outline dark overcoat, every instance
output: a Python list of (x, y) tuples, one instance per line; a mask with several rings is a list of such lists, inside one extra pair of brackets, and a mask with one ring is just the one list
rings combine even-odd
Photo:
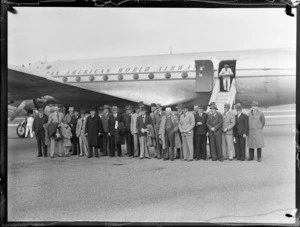
[(98, 133), (102, 133), (103, 132), (102, 123), (100, 117), (97, 115), (93, 116), (95, 117), (89, 116), (87, 119), (86, 124), (85, 133), (88, 133), (88, 145), (91, 146), (98, 146)]

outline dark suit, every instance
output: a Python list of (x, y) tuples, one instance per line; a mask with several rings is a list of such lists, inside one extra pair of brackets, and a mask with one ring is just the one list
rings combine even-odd
[(246, 138), (243, 137), (244, 133), (246, 135), (248, 135), (249, 127), (249, 122), (248, 117), (246, 114), (242, 113), (241, 114), (239, 118), (237, 114), (236, 117), (236, 124), (233, 129), (233, 134), (236, 141), (236, 142), (234, 146), (235, 148), (235, 152), (237, 160), (241, 160), (244, 161), (245, 159), (245, 154)]
[[(212, 160), (216, 160), (218, 159), (223, 161), (222, 148), (222, 131), (223, 117), (221, 113), (216, 111), (215, 116), (212, 114), (209, 115), (207, 121), (208, 133), (210, 140), (210, 148), (212, 159)], [(214, 128), (215, 130), (213, 131), (210, 129)]]
[(85, 133), (88, 133), (88, 138), (89, 152), (89, 156), (91, 157), (93, 156), (92, 152), (92, 148), (94, 148), (95, 156), (96, 157), (98, 157), (98, 152), (96, 149), (98, 146), (98, 133), (102, 133), (103, 129), (102, 127), (102, 123), (99, 116), (97, 115), (93, 116), (95, 117), (90, 116), (87, 118), (86, 123), (85, 129)]
[(38, 115), (34, 118), (32, 129), (36, 136), (37, 143), (38, 149), (38, 156), (42, 156), (42, 152), (43, 154), (43, 156), (46, 157), (47, 155), (47, 148), (45, 144), (45, 131), (43, 125), (47, 123), (48, 122), (48, 118), (45, 114), (41, 119)]
[(109, 113), (105, 114), (103, 113), (101, 117), (102, 124), (103, 128), (103, 152), (105, 156), (108, 155), (108, 151), (110, 146), (108, 133), (109, 131), (109, 118), (111, 114)]
[(133, 135), (131, 133), (131, 114), (129, 114), (125, 113), (123, 116), (125, 126), (126, 130), (126, 139), (127, 153), (129, 156), (133, 156), (134, 151), (133, 140)]
[[(207, 138), (206, 134), (208, 130), (207, 126), (207, 122), (208, 116), (205, 112), (203, 112), (201, 117), (200, 118), (200, 114), (196, 114), (195, 117), (195, 124), (194, 133), (195, 141), (195, 151), (197, 160), (202, 159), (206, 160), (207, 158), (207, 152), (206, 148)], [(201, 125), (197, 125), (200, 121), (203, 124)]]
[(80, 117), (75, 118), (75, 116), (73, 116), (72, 115), (70, 124), (72, 135), (71, 141), (72, 143), (72, 150), (74, 155), (80, 154), (80, 150), (79, 139), (76, 135), (76, 129), (78, 120)]
[(123, 121), (123, 120), (122, 116), (118, 113), (116, 117), (115, 118), (113, 114), (109, 116), (108, 127), (108, 128), (110, 135), (109, 139), (110, 147), (110, 152), (109, 156), (112, 157), (116, 156), (115, 155), (115, 147), (117, 148), (118, 156), (122, 156), (121, 149), (121, 143), (116, 143), (116, 137), (119, 137), (118, 133), (119, 133), (118, 129), (115, 128), (116, 122), (117, 120), (119, 123)]

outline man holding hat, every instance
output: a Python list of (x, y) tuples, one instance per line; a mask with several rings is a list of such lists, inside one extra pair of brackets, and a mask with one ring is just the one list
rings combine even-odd
[(210, 144), (210, 148), (212, 159), (212, 161), (215, 161), (219, 159), (219, 161), (223, 161), (222, 148), (222, 131), (223, 117), (221, 113), (216, 110), (218, 110), (216, 105), (214, 101), (210, 104), (210, 108), (211, 112), (208, 116), (207, 125), (209, 131), (208, 133)]
[(170, 159), (172, 162), (174, 159), (175, 140), (176, 134), (179, 136), (177, 133), (178, 129), (178, 119), (176, 116), (172, 115), (172, 111), (170, 107), (167, 107), (165, 111), (166, 115), (162, 117), (159, 132), (159, 137), (160, 137), (162, 141), (162, 145), (164, 161)]
[(126, 113), (124, 113), (123, 117), (126, 130), (125, 138), (126, 138), (127, 153), (129, 157), (132, 157), (134, 154), (133, 135), (131, 133), (131, 123), (133, 107), (131, 105), (127, 105), (129, 106), (126, 106)]
[(265, 118), (263, 112), (258, 109), (258, 103), (257, 101), (253, 101), (251, 105), (252, 107), (248, 115), (249, 121), (249, 135), (248, 139), (249, 155), (249, 161), (253, 160), (254, 158), (254, 150), (257, 149), (257, 161), (260, 162), (261, 160), (261, 155), (262, 149), (264, 146), (264, 142), (263, 129), (265, 125)]
[(231, 78), (233, 75), (233, 73), (231, 69), (228, 64), (225, 64), (223, 69), (221, 71), (219, 75), (221, 77), (223, 77), (223, 87), (224, 91), (228, 91), (229, 93), (230, 89), (231, 82)]
[(240, 104), (236, 104), (235, 108), (237, 113), (235, 117), (236, 117), (236, 124), (233, 129), (233, 133), (234, 139), (233, 138), (234, 143), (235, 153), (237, 160), (239, 160), (244, 161), (245, 159), (246, 139), (247, 134), (248, 136), (249, 124), (248, 116), (242, 112), (242, 105)]
[(79, 139), (76, 135), (76, 133), (77, 123), (80, 117), (79, 114), (80, 110), (77, 108), (74, 109), (74, 114), (71, 118), (70, 126), (72, 134), (71, 142), (72, 144), (72, 151), (73, 151), (72, 155), (78, 155), (79, 157), (80, 151)]
[(93, 155), (98, 158), (99, 157), (98, 150), (98, 136), (102, 133), (103, 129), (102, 127), (102, 123), (98, 115), (96, 115), (96, 112), (97, 108), (93, 107), (90, 110), (90, 116), (87, 118), (86, 123), (85, 130), (85, 134), (88, 138), (89, 151), (89, 155), (86, 157), (89, 158), (93, 157)]
[(138, 115), (136, 126), (137, 129), (139, 134), (140, 150), (140, 159), (146, 158), (150, 158), (149, 153), (149, 148), (147, 145), (147, 125), (152, 125), (152, 121), (150, 116), (148, 115), (146, 115), (146, 111), (144, 106), (140, 107), (140, 111), (141, 113), (139, 117)]
[(195, 125), (195, 118), (193, 113), (189, 113), (187, 107), (183, 106), (183, 113), (180, 117), (179, 125), (179, 129), (181, 133), (182, 138), (183, 158), (184, 160), (189, 161), (193, 161), (194, 146), (193, 145), (193, 133), (194, 135), (193, 129)]
[(101, 117), (102, 124), (103, 128), (103, 155), (106, 156), (108, 155), (109, 145), (109, 135), (108, 137), (109, 129), (109, 119), (111, 115), (110, 112), (110, 106), (108, 105), (104, 105), (103, 108), (103, 113)]
[(204, 112), (204, 106), (200, 104), (199, 106), (198, 104), (198, 112), (199, 113), (195, 114), (195, 126), (194, 130), (195, 136), (194, 134), (195, 142), (195, 148), (196, 158), (197, 160), (204, 159), (202, 160), (207, 160), (207, 151), (206, 147), (207, 141), (207, 137), (206, 135), (208, 131), (207, 126), (207, 121), (208, 117), (207, 113)]
[(138, 157), (140, 153), (139, 134), (139, 133), (136, 126), (137, 126), (137, 119), (139, 115), (140, 117), (140, 108), (138, 104), (135, 108), (135, 113), (132, 114), (131, 121), (131, 134), (133, 135), (134, 145), (134, 157)]
[(47, 157), (47, 148), (45, 144), (45, 135), (44, 124), (46, 124), (48, 120), (48, 118), (44, 113), (44, 109), (42, 108), (38, 108), (38, 115), (34, 118), (32, 127), (33, 133), (36, 137), (37, 145), (38, 149), (38, 153), (37, 157), (41, 157), (42, 155), (45, 157)]
[(234, 156), (233, 143), (233, 128), (235, 125), (235, 116), (230, 110), (230, 105), (229, 103), (225, 103), (224, 106), (223, 120), (222, 131), (223, 131), (222, 138), (222, 144), (223, 158), (225, 159), (229, 158), (230, 161), (232, 161)]
[[(178, 137), (175, 137), (175, 153), (174, 158), (179, 158), (177, 159), (183, 158), (182, 147), (182, 138), (180, 130), (178, 130)], [(177, 116), (178, 122), (180, 121), (180, 117), (183, 113), (183, 105), (182, 103), (178, 103), (177, 107), (176, 105), (177, 112), (175, 114), (176, 118)]]

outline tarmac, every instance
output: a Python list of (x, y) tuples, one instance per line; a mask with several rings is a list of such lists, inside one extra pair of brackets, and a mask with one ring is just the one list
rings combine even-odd
[(264, 130), (265, 142), (266, 146), (262, 152), (262, 162), (252, 161), (210, 161), (197, 161), (187, 162), (179, 160), (172, 161), (165, 161), (152, 158), (142, 160), (126, 156), (122, 157), (113, 157), (88, 158), (75, 156), (51, 159), (42, 157), (37, 158), (36, 139), (19, 139), (15, 132), (15, 125), (8, 126), (8, 221), (84, 221), (117, 222), (183, 222), (232, 223), (281, 223), (290, 224), (295, 222), (295, 218), (286, 218), (285, 213), (291, 213), (295, 206), (295, 149), (294, 118), (288, 117), (285, 119), (270, 118)]

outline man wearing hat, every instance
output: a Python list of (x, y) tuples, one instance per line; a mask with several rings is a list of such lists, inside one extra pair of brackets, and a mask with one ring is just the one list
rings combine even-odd
[[(194, 157), (192, 158), (196, 159), (196, 154), (195, 149), (196, 145), (196, 141), (195, 130), (195, 126), (194, 128), (194, 132), (193, 141), (194, 151), (194, 155), (193, 153)], [(198, 106), (196, 103), (194, 106), (194, 118), (197, 113), (198, 115)]]
[(135, 108), (135, 113), (132, 114), (131, 121), (131, 134), (133, 135), (134, 145), (134, 157), (138, 157), (140, 153), (139, 135), (139, 133), (136, 126), (137, 126), (137, 119), (139, 115), (140, 117), (140, 108), (138, 104)]
[(228, 91), (228, 92), (230, 91), (231, 79), (232, 75), (233, 77), (233, 73), (231, 69), (228, 64), (225, 64), (220, 73), (219, 76), (223, 78), (223, 87), (224, 91)]
[(86, 120), (89, 115), (89, 111), (81, 111), (80, 115), (81, 115), (77, 122), (76, 131), (76, 135), (79, 140), (80, 149), (80, 153), (79, 155), (80, 157), (85, 156), (83, 155), (89, 156), (89, 149), (88, 145), (87, 138), (85, 135), (85, 132)]
[(202, 160), (207, 160), (207, 148), (206, 150), (207, 137), (206, 135), (208, 131), (207, 126), (207, 121), (208, 117), (207, 113), (204, 112), (204, 106), (200, 104), (199, 106), (198, 104), (198, 112), (199, 113), (195, 114), (195, 126), (194, 130), (195, 136), (194, 134), (195, 141), (195, 145), (194, 149), (196, 154), (196, 158), (197, 160), (204, 159)]
[(219, 161), (223, 161), (222, 148), (222, 131), (223, 117), (221, 113), (216, 110), (218, 110), (216, 105), (213, 101), (210, 105), (211, 112), (212, 113), (208, 115), (207, 126), (209, 131), (208, 132), (209, 139), (210, 145), (210, 150), (212, 158), (212, 161), (215, 161), (219, 159)]
[(77, 107), (76, 109), (75, 107), (73, 116), (71, 118), (70, 126), (72, 134), (71, 140), (72, 146), (72, 151), (73, 151), (72, 155), (78, 155), (79, 157), (80, 152), (80, 148), (79, 139), (76, 135), (76, 133), (77, 123), (80, 117), (79, 114), (80, 111)]
[(182, 138), (183, 158), (184, 160), (189, 161), (193, 161), (194, 146), (193, 145), (193, 133), (194, 135), (193, 129), (195, 125), (195, 118), (193, 113), (188, 112), (188, 108), (184, 106), (183, 107), (183, 113), (180, 117), (179, 125), (179, 129), (181, 133)]
[(242, 105), (240, 104), (236, 104), (235, 108), (237, 113), (235, 117), (236, 117), (236, 123), (233, 129), (233, 133), (234, 139), (233, 138), (234, 143), (235, 153), (237, 160), (239, 160), (244, 161), (245, 159), (246, 139), (247, 134), (248, 136), (249, 124), (248, 116), (246, 114), (242, 113)]
[[(60, 112), (58, 106), (54, 106), (54, 112), (48, 115), (48, 129), (49, 131), (50, 124), (58, 124), (58, 126), (63, 122), (64, 118), (64, 114)], [(60, 139), (55, 139), (55, 135), (50, 135), (49, 133), (50, 141), (50, 157), (53, 158), (54, 158), (55, 149), (57, 146), (58, 150), (58, 156), (62, 157), (62, 151), (63, 149), (62, 144), (62, 140)]]
[[(103, 147), (103, 130), (102, 132), (98, 137), (98, 151), (101, 156), (104, 156)], [(103, 107), (99, 107), (98, 110), (98, 115), (101, 121), (101, 124), (102, 122), (102, 118), (103, 112), (104, 111)], [(102, 124), (102, 128), (103, 128), (103, 124)]]
[(139, 117), (138, 115), (136, 126), (137, 129), (139, 134), (140, 150), (140, 159), (146, 158), (150, 158), (149, 153), (149, 148), (147, 145), (147, 125), (152, 125), (152, 121), (150, 116), (145, 114), (147, 113), (146, 112), (145, 107), (140, 107), (140, 111), (141, 113)]
[(120, 114), (117, 106), (113, 106), (112, 109), (113, 114), (110, 116), (109, 121), (109, 133), (108, 133), (110, 140), (110, 157), (114, 157), (115, 155), (115, 148), (117, 148), (118, 156), (121, 157), (122, 155), (121, 144), (124, 144), (125, 140), (124, 141), (125, 133), (123, 136), (121, 133), (121, 125), (124, 124), (122, 115)]
[(162, 142), (163, 156), (164, 160), (168, 160), (169, 158), (172, 162), (174, 159), (175, 140), (176, 134), (179, 136), (177, 132), (178, 130), (178, 119), (176, 116), (172, 115), (172, 111), (170, 107), (167, 107), (165, 111), (166, 115), (162, 117), (159, 132), (159, 138), (160, 136)]
[(103, 149), (102, 151), (104, 156), (107, 156), (109, 148), (108, 149), (109, 143), (109, 138), (108, 134), (109, 132), (109, 119), (111, 114), (110, 113), (110, 106), (108, 105), (104, 105), (103, 108), (103, 115), (102, 113), (101, 118), (103, 129), (103, 134), (102, 132), (103, 138)]
[(38, 115), (34, 118), (32, 127), (33, 133), (36, 137), (37, 145), (38, 149), (38, 153), (37, 157), (41, 157), (42, 155), (45, 157), (47, 157), (47, 148), (45, 144), (45, 136), (44, 123), (45, 125), (48, 121), (48, 117), (44, 114), (44, 109), (42, 108), (38, 108)]
[(223, 158), (225, 159), (229, 158), (230, 161), (232, 161), (234, 156), (233, 143), (233, 128), (235, 125), (235, 116), (230, 110), (230, 105), (229, 103), (225, 103), (224, 106), (223, 120), (222, 131), (223, 131), (222, 138), (222, 146)]
[[(182, 147), (182, 139), (181, 134), (179, 129), (178, 131), (178, 135), (180, 136), (176, 137), (175, 138), (175, 153), (174, 158), (179, 158), (177, 159), (183, 158)], [(177, 118), (179, 123), (180, 119), (180, 117), (183, 113), (183, 105), (182, 103), (178, 103), (178, 104), (175, 108), (177, 109), (177, 113), (176, 111), (175, 115)]]
[(70, 126), (72, 116), (74, 115), (74, 107), (69, 107), (68, 112), (65, 116), (64, 122)]
[(159, 134), (159, 130), (162, 117), (163, 116), (165, 116), (165, 114), (162, 110), (161, 104), (157, 103), (159, 104), (156, 104), (156, 112), (154, 113), (153, 122), (153, 126), (155, 131), (156, 145), (154, 155), (154, 157), (160, 159), (162, 156), (162, 144), (160, 143)]
[(264, 146), (264, 142), (263, 129), (265, 125), (265, 118), (263, 112), (258, 109), (258, 103), (257, 101), (253, 101), (251, 105), (252, 107), (248, 115), (249, 121), (249, 135), (248, 139), (249, 155), (249, 161), (253, 160), (254, 158), (254, 150), (257, 149), (257, 161), (260, 162), (261, 160), (261, 155), (262, 149)]
[(99, 157), (98, 150), (98, 136), (102, 133), (103, 129), (102, 127), (102, 123), (98, 115), (96, 115), (96, 110), (98, 109), (94, 107), (90, 109), (90, 115), (87, 119), (86, 122), (85, 131), (85, 135), (87, 136), (89, 148), (89, 156), (88, 154), (87, 158), (93, 157), (93, 155), (98, 158)]
[(126, 140), (127, 152), (128, 156), (131, 157), (134, 155), (133, 135), (131, 133), (131, 123), (133, 107), (131, 105), (127, 105), (129, 106), (126, 106), (126, 113), (124, 113), (123, 118), (124, 118), (124, 122), (126, 130), (126, 134), (125, 136)]
[(153, 103), (151, 105), (151, 111), (150, 116), (152, 120), (153, 121), (154, 121), (154, 117), (156, 110), (156, 105), (157, 104)]

